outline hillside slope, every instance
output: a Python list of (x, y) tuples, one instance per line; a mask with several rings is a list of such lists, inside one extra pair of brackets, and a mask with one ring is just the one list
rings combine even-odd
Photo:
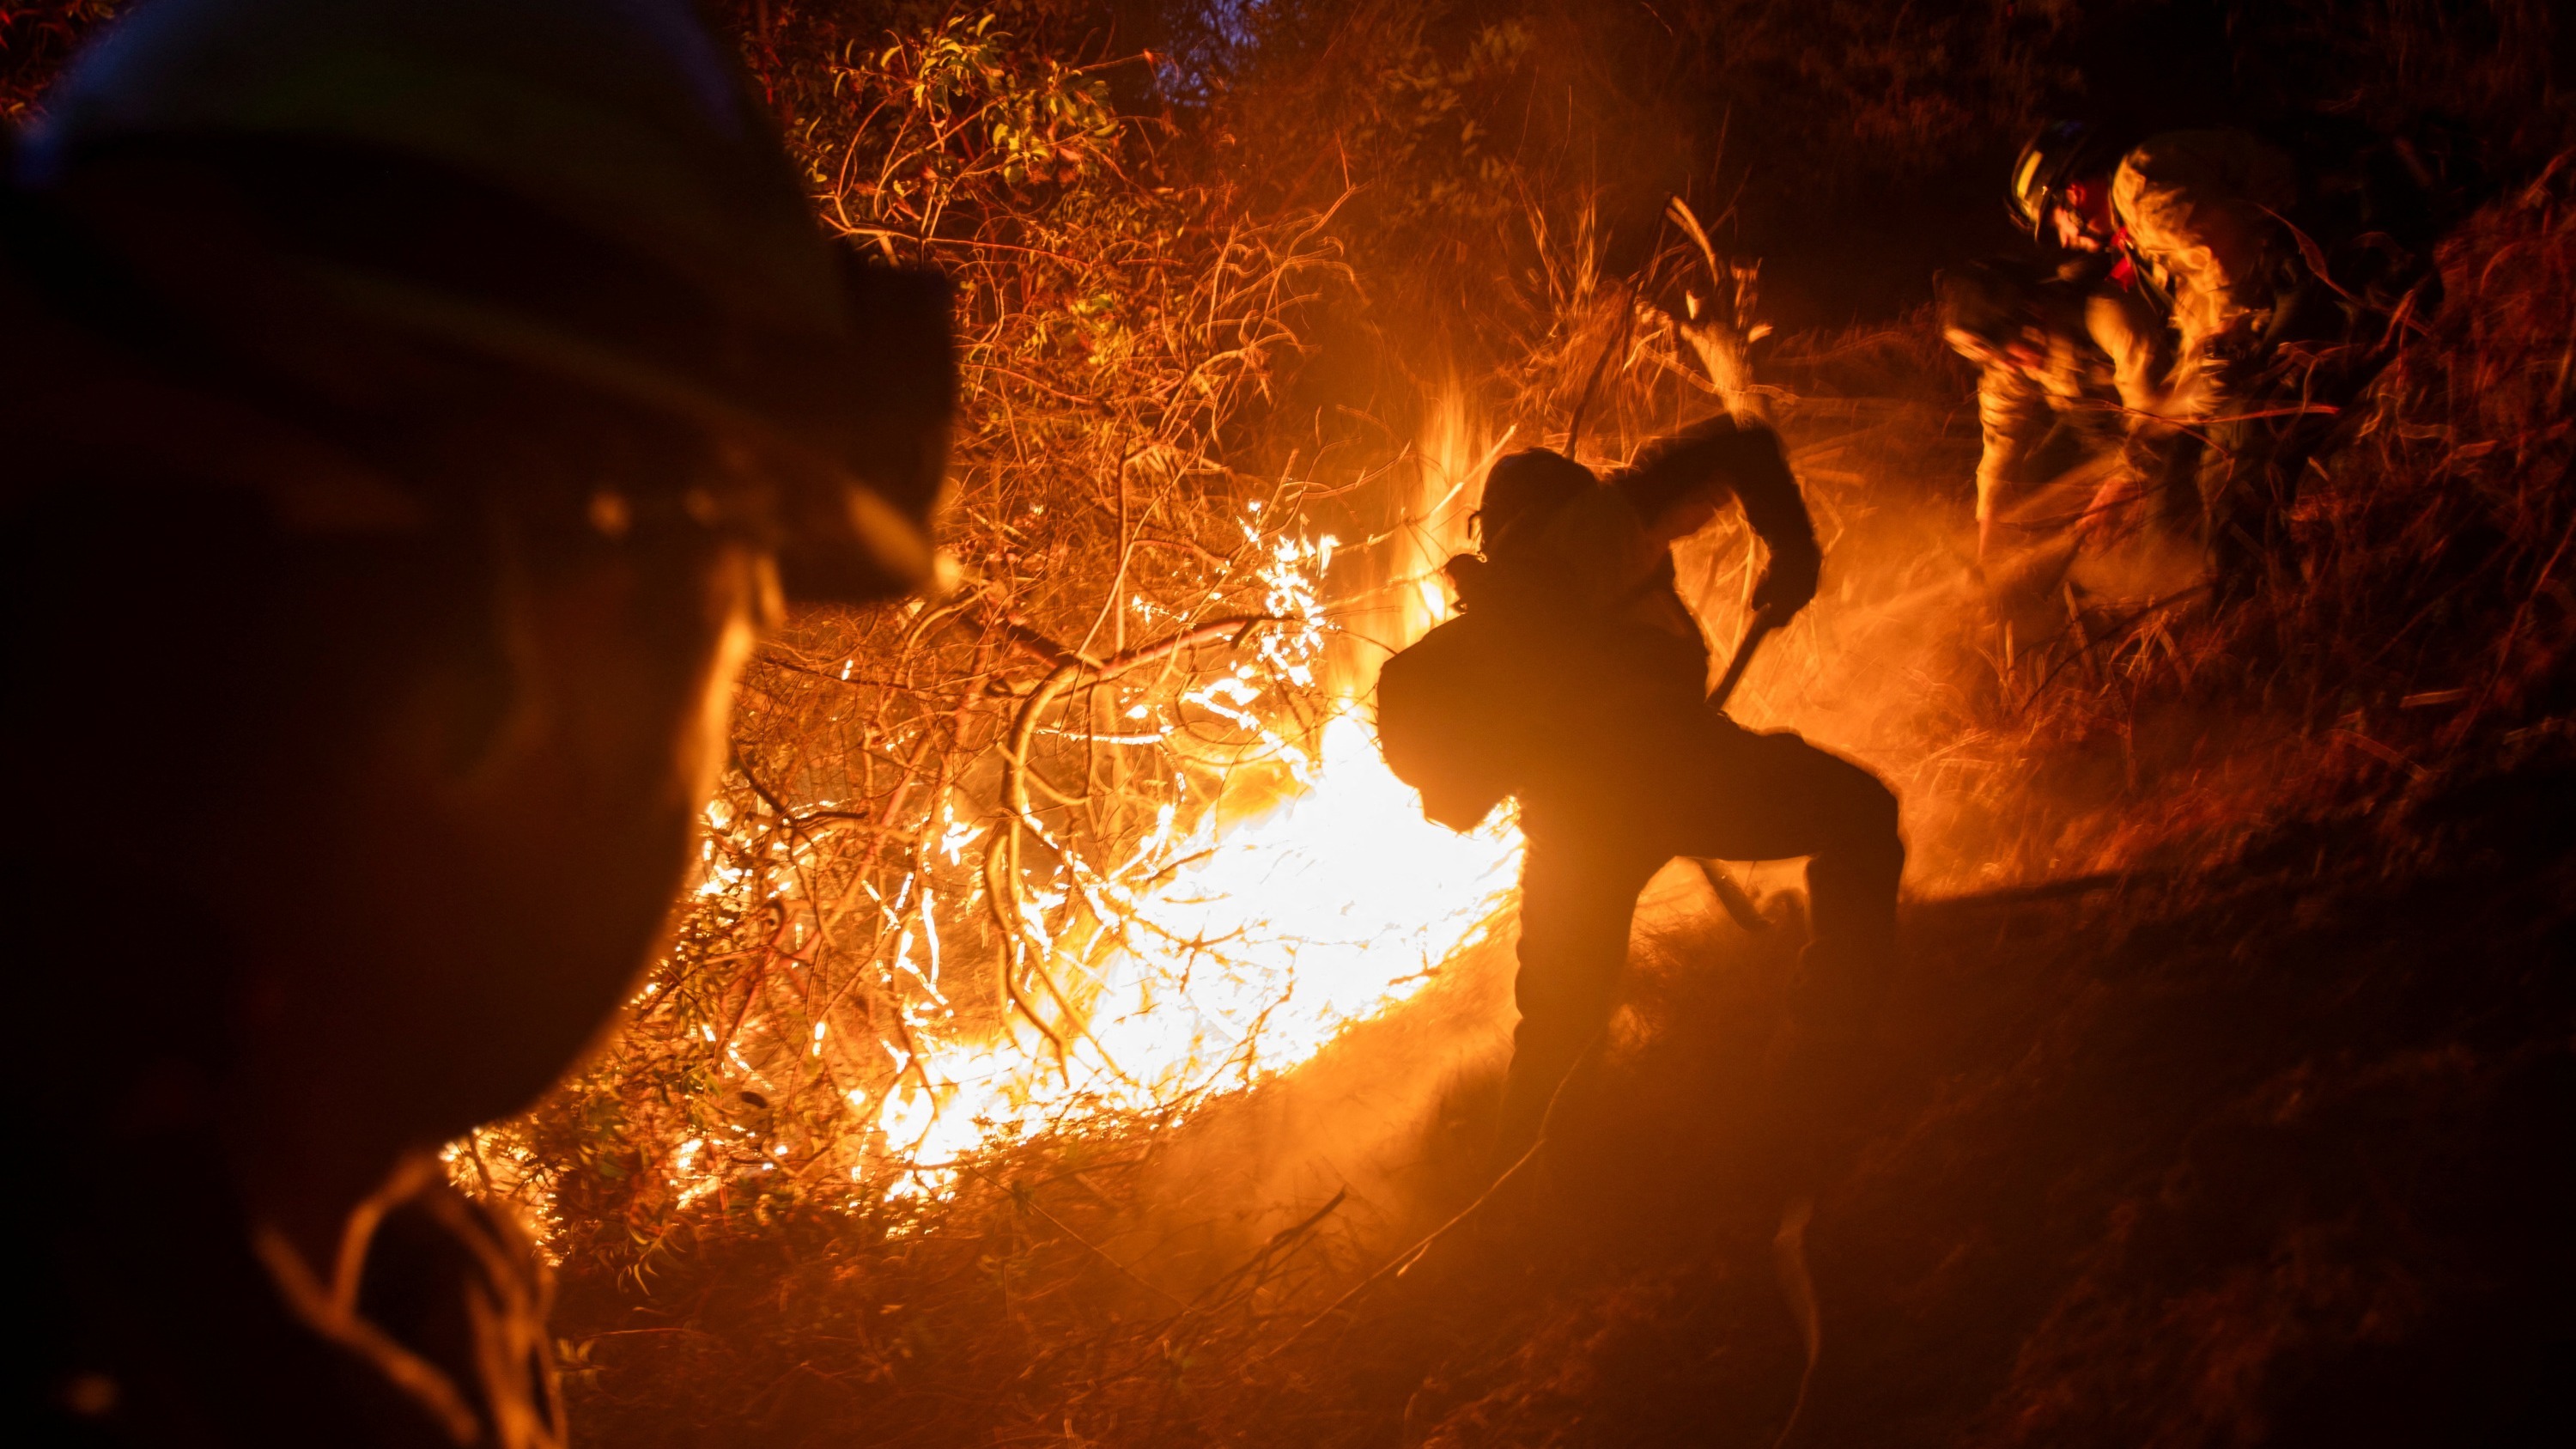
[[(1354, 1145), (1338, 1155), (1356, 1199), (1302, 1197), (1251, 1231), (1175, 1198), (1262, 1200), (1208, 1164), (1315, 1114), (1245, 1104), (1170, 1137), (1041, 1144), (995, 1162), (928, 1216), (747, 1223), (659, 1261), (649, 1285), (574, 1278), (563, 1327), (578, 1338), (584, 1425), (593, 1443), (1736, 1445), (1800, 1444), (2528, 1444), (2563, 1440), (2572, 1412), (2553, 1375), (2570, 1351), (2576, 1215), (2576, 973), (2576, 739), (2554, 730), (2478, 779), (2369, 799), (2339, 817), (2279, 828), (2211, 870), (2060, 899), (1960, 898), (1909, 907), (1906, 968), (1867, 1081), (1820, 1115), (1765, 1101), (1762, 1064), (1795, 929), (1746, 935), (1671, 882), (1649, 906), (1634, 997), (1601, 1069), (1566, 1096), (1536, 1188), (1490, 1201), (1406, 1275), (1369, 1274), (1467, 1199), (1494, 1059), (1470, 1050), (1448, 1097), (1381, 1146), (1374, 1178)], [(1813, 1193), (1805, 1246), (1819, 1333), (1813, 1377), (1775, 1244), (1789, 1202)], [(1354, 1101), (1426, 1045), (1421, 1032), (1349, 1043), (1326, 1103)]]
[[(1794, 1442), (1868, 1444), (2539, 1443), (2563, 1438), (2572, 1415), (2552, 1372), (2575, 1346), (2563, 1305), (2576, 1283), (2576, 1178), (2566, 1149), (2576, 1118), (2576, 773), (2562, 741), (2486, 778), (2276, 833), (2207, 874), (2077, 900), (1919, 903), (1908, 916), (1909, 967), (1883, 1036), (1877, 1082), (1837, 1130), (1806, 1237), (1822, 1348)], [(1778, 1215), (1796, 1177), (1745, 1105), (1743, 1063), (1760, 1021), (1760, 956), (1723, 930), (1667, 941), (1644, 1010), (1664, 1021), (1649, 1050), (1625, 1050), (1558, 1126), (1571, 1151), (1546, 1202), (1503, 1240), (1450, 1260), (1447, 1283), (1370, 1317), (1314, 1364), (1299, 1393), (1367, 1398), (1405, 1442), (1451, 1445), (1773, 1444), (1788, 1424), (1806, 1358), (1776, 1272)]]

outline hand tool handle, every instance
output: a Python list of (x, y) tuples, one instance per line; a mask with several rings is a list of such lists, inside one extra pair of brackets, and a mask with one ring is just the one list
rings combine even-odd
[(1737, 647), (1724, 674), (1708, 696), (1708, 704), (1713, 709), (1723, 709), (1740, 682), (1759, 646), (1769, 634), (1779, 628), (1783, 621), (1767, 611), (1755, 613)]

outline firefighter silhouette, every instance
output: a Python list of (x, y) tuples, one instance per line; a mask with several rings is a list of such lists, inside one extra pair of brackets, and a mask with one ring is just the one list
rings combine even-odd
[(1607, 479), (1551, 450), (1527, 450), (1496, 462), (1479, 509), (1484, 553), (1451, 561), (1462, 614), (1386, 665), (1379, 686), (1380, 733), (1391, 767), (1422, 793), (1427, 815), (1469, 829), (1508, 796), (1517, 799), (1527, 847), (1517, 948), (1519, 1021), (1501, 1116), (1497, 1162), (1514, 1162), (1539, 1136), (1553, 1097), (1615, 1010), (1637, 893), (1668, 860), (1684, 856), (1746, 861), (1806, 857), (1812, 933), (1794, 989), (1784, 1060), (1802, 1077), (1843, 1058), (1868, 1025), (1893, 963), (1897, 886), (1904, 859), (1895, 797), (1871, 772), (1788, 733), (1740, 727), (1707, 699), (1710, 656), (1700, 626), (1675, 588), (1670, 545), (1707, 525), (1732, 494), (1770, 555), (1752, 603), (1768, 624), (1784, 623), (1814, 597), (1821, 558), (1803, 499), (1773, 433), (1720, 418), (1657, 444)]

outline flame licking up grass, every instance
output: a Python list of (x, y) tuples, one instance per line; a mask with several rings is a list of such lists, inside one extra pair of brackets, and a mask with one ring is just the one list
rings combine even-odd
[[(916, 1025), (917, 1061), (876, 1108), (891, 1194), (937, 1190), (950, 1163), (996, 1133), (1028, 1131), (1098, 1112), (1176, 1113), (1229, 1086), (1246, 1086), (1309, 1060), (1349, 1024), (1378, 1015), (1413, 995), (1451, 958), (1480, 939), (1512, 896), (1520, 852), (1519, 832), (1506, 819), (1464, 836), (1425, 821), (1416, 795), (1384, 765), (1359, 697), (1366, 685), (1330, 690), (1322, 727), (1292, 741), (1261, 715), (1266, 690), (1318, 687), (1329, 632), (1320, 583), (1336, 543), (1327, 538), (1273, 540), (1264, 573), (1267, 612), (1288, 622), (1262, 639), (1258, 654), (1185, 695), (1186, 701), (1248, 730), (1288, 781), (1283, 797), (1259, 812), (1229, 821), (1213, 810), (1184, 828), (1167, 805), (1128, 869), (1069, 884), (1095, 919), (1117, 922), (1118, 945), (1095, 971), (1082, 1025), (1054, 1055), (1024, 1034), (1003, 1041), (937, 1041), (937, 1024)], [(1430, 564), (1446, 550), (1418, 515), (1373, 542), (1392, 545), (1376, 594), (1393, 598), (1392, 642), (1410, 642), (1446, 610)], [(1459, 496), (1436, 464), (1423, 470), (1414, 502), (1435, 514)], [(1062, 893), (1032, 903), (1062, 906)]]

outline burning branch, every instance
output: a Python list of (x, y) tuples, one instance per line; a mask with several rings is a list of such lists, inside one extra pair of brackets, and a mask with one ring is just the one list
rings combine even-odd
[[(997, 969), (1004, 1001), (1046, 1036), (1063, 1070), (1064, 1044), (1058, 1033), (1037, 1015), (1020, 991), (1017, 978), (1024, 964), (1035, 972), (1069, 1018), (1077, 1009), (1048, 971), (1041, 955), (1029, 955), (1022, 895), (1021, 831), (1042, 835), (1035, 821), (1027, 787), (1034, 774), (1029, 757), (1041, 716), (1063, 693), (1081, 682), (1105, 683), (1132, 669), (1163, 659), (1193, 645), (1229, 635), (1238, 649), (1261, 624), (1279, 622), (1273, 615), (1245, 615), (1209, 620), (1160, 641), (1097, 661), (1062, 652), (1062, 661), (1030, 691), (1013, 718), (1007, 743), (1002, 746), (1005, 822), (994, 830), (987, 851), (985, 870), (988, 898), (1004, 947)], [(1063, 804), (1078, 803), (1039, 779), (1039, 785)]]

